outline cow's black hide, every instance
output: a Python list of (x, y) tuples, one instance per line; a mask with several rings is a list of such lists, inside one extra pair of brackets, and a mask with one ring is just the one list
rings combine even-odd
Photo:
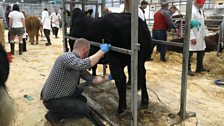
[[(219, 38), (219, 34), (215, 34), (215, 35), (206, 36), (205, 39), (206, 44), (206, 48), (205, 50), (206, 52), (217, 51), (218, 40)], [(183, 51), (182, 47), (168, 46), (167, 49), (169, 51), (174, 51), (180, 53), (184, 52)], [(170, 41), (173, 42), (183, 43), (184, 39), (182, 38), (178, 39), (180, 38), (176, 38)], [(220, 46), (219, 52), (222, 52), (223, 48), (222, 43), (221, 41)]]
[(7, 56), (7, 54), (4, 49), (2, 45), (0, 43), (0, 88), (3, 87), (5, 88), (5, 83), (8, 77), (9, 73), (9, 62)]
[[(87, 17), (80, 9), (76, 8), (73, 11), (72, 23), (70, 31), (70, 36), (80, 38), (85, 38), (89, 40), (97, 42), (102, 43), (102, 39), (104, 39), (105, 43), (109, 43), (113, 46), (119, 47), (127, 49), (131, 49), (131, 15), (123, 13), (111, 13), (107, 14), (101, 18), (93, 19), (95, 18)], [(130, 55), (128, 55), (112, 51), (111, 51), (105, 55), (108, 57), (109, 67), (112, 75), (114, 79), (118, 90), (119, 98), (119, 102), (118, 113), (123, 113), (127, 107), (126, 100), (126, 77), (124, 71), (124, 67), (130, 64)], [(151, 55), (152, 51), (152, 42), (151, 38), (150, 33), (146, 24), (146, 23), (139, 19), (139, 36), (138, 40), (140, 44), (140, 49), (138, 59), (138, 84), (140, 85), (142, 92), (142, 96), (141, 103), (142, 107), (147, 107), (149, 98), (146, 87), (146, 80), (145, 76), (146, 72), (144, 64), (147, 58)], [(95, 50), (95, 52), (99, 50), (99, 48), (92, 46), (91, 49)], [(73, 47), (74, 41), (69, 41), (71, 47)], [(91, 52), (94, 53), (94, 51)]]

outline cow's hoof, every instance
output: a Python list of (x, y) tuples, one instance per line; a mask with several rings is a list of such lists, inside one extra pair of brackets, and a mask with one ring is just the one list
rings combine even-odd
[(127, 112), (127, 109), (125, 108), (119, 108), (118, 110), (118, 114), (121, 116), (126, 114), (125, 113)]
[(147, 109), (148, 108), (148, 104), (141, 104), (140, 107), (142, 109)]
[(145, 109), (149, 108), (148, 107), (149, 102), (147, 101), (149, 100), (146, 99), (142, 100), (140, 107), (140, 108)]
[(120, 116), (125, 114), (127, 109), (127, 105), (123, 105), (125, 106), (119, 106), (118, 109), (118, 113)]

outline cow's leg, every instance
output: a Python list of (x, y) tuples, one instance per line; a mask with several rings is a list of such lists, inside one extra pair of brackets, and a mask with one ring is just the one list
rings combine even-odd
[(32, 45), (34, 44), (34, 35), (30, 35), (31, 46)]
[[(71, 52), (73, 50), (74, 42), (76, 41), (71, 41), (70, 39), (69, 43), (70, 49)], [(67, 46), (66, 45), (66, 47), (67, 47)]]
[(145, 63), (139, 63), (138, 72), (138, 86), (140, 83), (142, 92), (141, 99), (141, 107), (143, 108), (147, 108), (149, 101), (149, 100), (146, 84), (146, 70), (144, 64)]
[[(127, 89), (131, 89), (131, 65), (130, 63), (127, 67), (128, 71), (128, 76), (127, 87), (126, 85)], [(139, 91), (141, 88), (141, 86), (139, 82), (137, 88)]]
[(123, 114), (127, 108), (126, 99), (126, 77), (124, 71), (124, 67), (121, 66), (121, 62), (120, 64), (119, 61), (115, 60), (109, 60), (114, 62), (109, 63), (110, 70), (113, 77), (115, 81), (116, 86), (118, 90), (119, 97), (119, 101), (118, 112), (119, 114)]
[(96, 74), (97, 64), (95, 65), (91, 68), (92, 70), (92, 75), (96, 76)]
[(39, 40), (39, 33), (37, 32), (35, 36), (36, 36), (36, 44), (38, 44)]

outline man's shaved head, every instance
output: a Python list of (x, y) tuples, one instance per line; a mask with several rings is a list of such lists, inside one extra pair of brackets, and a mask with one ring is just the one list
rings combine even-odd
[(74, 49), (79, 49), (85, 47), (90, 47), (90, 42), (87, 40), (83, 38), (80, 38), (76, 40), (74, 44), (74, 48), (73, 46)]

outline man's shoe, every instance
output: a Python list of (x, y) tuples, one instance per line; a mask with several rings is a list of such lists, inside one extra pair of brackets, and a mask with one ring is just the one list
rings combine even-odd
[(48, 122), (50, 122), (51, 126), (62, 126), (62, 123), (60, 121), (56, 121), (52, 120), (52, 119), (48, 113), (44, 115), (46, 116), (45, 117)]
[(159, 59), (163, 62), (167, 62), (167, 60), (165, 59)]
[(81, 95), (79, 98), (80, 100), (86, 103), (87, 103), (87, 98), (85, 96)]
[(200, 68), (202, 69), (196, 69), (196, 71), (194, 72), (199, 73), (204, 72), (208, 72), (210, 71), (204, 68)]
[(47, 43), (44, 45), (48, 46), (52, 44), (51, 43)]
[(194, 73), (193, 72), (189, 70), (188, 73), (189, 76), (194, 76)]
[(147, 57), (147, 61), (153, 61), (153, 58), (149, 57), (148, 59)]

